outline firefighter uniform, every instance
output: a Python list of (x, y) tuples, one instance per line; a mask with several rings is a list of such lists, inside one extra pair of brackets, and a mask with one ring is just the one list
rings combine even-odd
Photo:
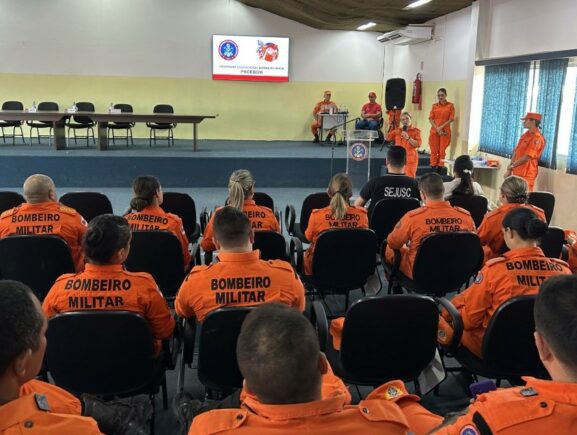
[[(316, 104), (313, 110), (313, 121), (311, 125), (311, 131), (314, 136), (318, 135), (318, 131), (322, 126), (322, 117), (318, 115), (321, 113), (330, 113), (332, 108), (333, 113), (338, 113), (338, 108), (337, 104), (333, 101), (326, 102), (323, 100)], [(331, 129), (330, 133), (332, 134), (334, 133), (334, 129)]]
[(25, 203), (4, 212), (0, 216), (0, 238), (12, 235), (55, 235), (60, 237), (68, 243), (76, 271), (81, 271), (84, 267), (84, 259), (81, 244), (82, 237), (87, 228), (87, 224), (83, 217), (73, 209), (55, 202), (50, 201), (36, 204)]
[(404, 131), (402, 127), (397, 128), (390, 131), (387, 136), (387, 140), (395, 143), (393, 144), (403, 147), (406, 151), (406, 159), (405, 174), (415, 179), (419, 160), (418, 149), (422, 143), (421, 134), (420, 129), (410, 126), (406, 131), (410, 138), (417, 142), (418, 146), (414, 147), (409, 141), (401, 136), (402, 132)]
[[(446, 152), (446, 148), (451, 144), (451, 127), (448, 123), (443, 129), (443, 135), (439, 135), (435, 129), (431, 127), (429, 136), (430, 156), (430, 166), (434, 167), (439, 166), (444, 166), (444, 161)], [(455, 116), (454, 104), (447, 102), (445, 104), (437, 103), (433, 104), (428, 118), (433, 121), (438, 126), (443, 124), (449, 120), (454, 120)]]
[(63, 414), (82, 415), (82, 405), (79, 399), (65, 390), (49, 383), (37, 380), (31, 380), (20, 387), (20, 397), (36, 393), (44, 395), (50, 404), (50, 411)]
[(535, 180), (538, 174), (538, 163), (545, 146), (545, 140), (540, 131), (537, 129), (534, 131), (527, 130), (521, 137), (513, 152), (513, 155), (511, 161), (514, 162), (525, 156), (530, 156), (529, 160), (521, 165), (514, 167), (511, 172), (514, 175), (524, 178), (528, 182), (528, 191), (533, 191)]
[(253, 306), (268, 302), (281, 302), (303, 311), (305, 306), (304, 287), (289, 263), (279, 260), (260, 260), (260, 252), (256, 250), (251, 252), (241, 253), (219, 252), (218, 261), (210, 265), (195, 266), (186, 278), (180, 288), (175, 301), (175, 308), (178, 315), (182, 317), (195, 317), (200, 323), (212, 311), (225, 306)]

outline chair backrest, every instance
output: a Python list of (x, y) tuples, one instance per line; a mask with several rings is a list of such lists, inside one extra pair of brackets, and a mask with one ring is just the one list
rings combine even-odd
[(23, 282), (31, 288), (38, 298), (42, 301), (58, 277), (66, 273), (73, 273), (75, 269), (73, 260), (67, 243), (57, 236), (49, 235), (18, 235), (4, 238), (0, 240), (0, 276), (4, 279), (10, 279)]
[(467, 232), (447, 232), (430, 234), (422, 239), (417, 252), (413, 268), (413, 279), (417, 284), (422, 293), (433, 294), (441, 296), (448, 292), (458, 289), (480, 270), (483, 260), (483, 253), (479, 239), (476, 234)]
[(37, 107), (38, 112), (39, 111), (58, 111), (59, 107), (58, 103), (54, 102), (40, 102)]
[(114, 108), (116, 109), (120, 109), (122, 113), (133, 113), (133, 106), (129, 104), (119, 103), (118, 104), (114, 104)]
[(23, 110), (24, 108), (22, 102), (18, 101), (5, 101), (2, 105), (2, 110)]
[(159, 105), (155, 105), (153, 109), (153, 113), (170, 113), (168, 114), (174, 113), (174, 110), (172, 106), (167, 104), (157, 104)]
[(553, 215), (555, 204), (555, 195), (549, 192), (539, 191), (529, 192), (528, 203), (538, 207), (544, 211), (547, 223), (550, 223)]
[(335, 229), (322, 232), (316, 242), (312, 261), (313, 275), (313, 282), (316, 289), (333, 292), (346, 292), (353, 289), (361, 288), (366, 282), (369, 276), (373, 274), (376, 266), (376, 259), (377, 239), (375, 233), (369, 229)]
[(379, 246), (382, 244), (399, 220), (409, 211), (420, 207), (420, 204), (418, 200), (414, 198), (392, 198), (388, 199), (382, 199), (375, 204), (370, 217), (370, 228), (376, 233)]
[(535, 329), (533, 310), (535, 295), (526, 295), (512, 298), (501, 305), (492, 316), (484, 336), (482, 346), (483, 361), (490, 366), (491, 370), (501, 374), (505, 377), (510, 376), (535, 376), (539, 377), (546, 376), (546, 371), (541, 362), (535, 345), (533, 333)]
[(271, 196), (263, 192), (254, 192), (254, 194), (253, 198), (255, 202), (257, 205), (266, 207), (274, 211), (274, 202)]
[(355, 382), (376, 386), (393, 379), (402, 379), (407, 380), (416, 378), (435, 356), (438, 319), (438, 309), (433, 299), (422, 295), (391, 295), (383, 297), (368, 297), (353, 303), (346, 313), (342, 335), (340, 357), (343, 367)]
[(451, 205), (454, 206), (460, 207), (470, 212), (473, 219), (476, 227), (479, 227), (484, 217), (487, 212), (488, 206), (488, 202), (486, 197), (477, 195), (453, 195), (448, 199)]
[(255, 307), (228, 307), (216, 310), (207, 315), (202, 324), (199, 336), (198, 375), (200, 382), (208, 388), (214, 390), (226, 390), (242, 387), (243, 378), (238, 367), (236, 356), (236, 344), (242, 324), (246, 316)]
[(256, 249), (260, 250), (260, 258), (264, 260), (270, 260), (275, 259), (287, 261), (289, 260), (285, 238), (279, 233), (272, 231), (256, 231), (254, 234), (254, 238), (253, 249), (256, 250)]
[[(77, 102), (76, 105), (78, 111), (83, 112), (95, 112), (95, 107), (93, 103), (89, 102)], [(94, 121), (90, 117), (84, 116), (73, 116), (74, 121), (79, 124), (86, 124), (93, 125)]]
[(161, 205), (162, 209), (166, 212), (175, 214), (182, 219), (184, 229), (187, 235), (189, 236), (195, 232), (197, 223), (196, 218), (197, 220), (196, 206), (192, 197), (186, 193), (174, 192), (163, 192), (163, 202)]
[(20, 194), (16, 192), (10, 191), (0, 191), (0, 213), (15, 207), (25, 202), (25, 198)]
[(300, 229), (303, 235), (306, 230), (308, 226), (309, 219), (313, 209), (320, 209), (326, 207), (330, 204), (330, 198), (326, 192), (318, 192), (309, 195), (304, 199), (301, 210), (300, 217)]
[(130, 395), (131, 392), (140, 390), (150, 383), (154, 374), (160, 372), (158, 359), (154, 354), (154, 343), (149, 324), (143, 317), (135, 313), (124, 311), (86, 311), (82, 312), (67, 312), (50, 318), (47, 333), (48, 344), (45, 359), (47, 368), (57, 385), (75, 393), (86, 393), (98, 395)]
[(541, 238), (540, 246), (546, 256), (550, 258), (560, 258), (565, 240), (565, 234), (563, 230), (559, 227), (549, 226), (547, 231), (545, 235)]
[(74, 209), (83, 216), (86, 221), (90, 222), (93, 218), (102, 214), (109, 214), (113, 213), (111, 202), (106, 195), (98, 192), (70, 192), (60, 196), (60, 202), (65, 205)]
[(127, 270), (134, 272), (147, 272), (152, 275), (166, 299), (174, 299), (184, 278), (184, 263), (181, 246), (176, 236), (169, 232), (165, 231), (132, 231), (132, 235), (131, 248), (127, 259), (125, 263)]

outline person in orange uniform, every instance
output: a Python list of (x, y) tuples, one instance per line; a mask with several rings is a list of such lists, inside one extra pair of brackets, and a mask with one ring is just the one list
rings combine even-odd
[(49, 386), (53, 393), (49, 396), (35, 389), (35, 384), (44, 384), (34, 380), (41, 368), (47, 344), (46, 338), (47, 322), (37, 299), (28, 287), (16, 281), (2, 280), (0, 284), (0, 346), (0, 434), (51, 433), (62, 435), (100, 434), (97, 424), (92, 418), (80, 416), (81, 406), (70, 394), (55, 386)]
[(313, 209), (309, 221), (305, 234), (306, 239), (311, 242), (309, 247), (306, 251), (304, 257), (304, 271), (306, 275), (313, 275), (312, 262), (315, 245), (318, 238), (322, 232), (330, 229), (349, 228), (368, 228), (368, 217), (367, 210), (363, 207), (351, 206), (349, 201), (352, 196), (352, 185), (348, 176), (344, 173), (339, 173), (334, 175), (330, 181), (327, 192), (331, 199), (329, 206), (321, 209)]
[(364, 104), (361, 110), (361, 119), (357, 120), (355, 127), (358, 130), (378, 130), (381, 118), (382, 118), (382, 108), (380, 104), (376, 103), (376, 93), (371, 91), (368, 95), (369, 103)]
[(191, 257), (189, 250), (189, 241), (187, 237), (180, 217), (174, 214), (165, 212), (161, 207), (163, 200), (163, 194), (161, 186), (157, 178), (152, 176), (139, 176), (133, 182), (133, 198), (131, 199), (130, 206), (134, 211), (123, 216), (128, 220), (131, 231), (156, 230), (167, 231), (175, 235), (181, 244), (185, 270), (190, 264)]
[[(322, 118), (319, 114), (326, 113), (334, 113), (338, 112), (338, 108), (337, 104), (333, 101), (331, 99), (332, 94), (330, 90), (324, 90), (323, 100), (318, 102), (315, 106), (312, 113), (313, 115), (313, 122), (311, 125), (311, 131), (314, 137), (313, 143), (319, 143), (319, 135), (318, 131), (322, 126)], [(329, 130), (329, 132), (326, 138), (326, 142), (330, 142), (331, 138), (335, 134), (336, 130), (334, 128)]]
[(230, 434), (253, 434), (258, 435), (282, 433), (288, 435), (305, 433), (310, 435), (373, 434), (406, 434), (411, 430), (422, 435), (441, 422), (441, 418), (428, 412), (417, 403), (418, 397), (407, 393), (403, 383), (399, 381), (389, 382), (373, 391), (357, 405), (345, 405), (346, 397), (337, 390), (332, 397), (322, 397), (321, 392), (321, 378), (328, 368), (328, 361), (319, 348), (318, 338), (312, 324), (297, 310), (277, 304), (266, 304), (249, 314), (243, 324), (237, 343), (237, 358), (246, 389), (250, 394), (240, 409), (225, 409), (215, 410), (196, 416), (189, 430), (189, 435)]
[(538, 174), (538, 163), (545, 146), (545, 140), (539, 128), (541, 123), (542, 115), (538, 113), (528, 112), (522, 119), (524, 128), (528, 130), (522, 135), (513, 152), (511, 163), (507, 166), (507, 170), (504, 175), (504, 179), (514, 174), (527, 180), (529, 191), (533, 191), (535, 180)]
[(251, 249), (254, 237), (250, 222), (244, 213), (230, 206), (226, 206), (214, 213), (214, 238), (218, 252), (218, 261), (208, 266), (195, 266), (181, 285), (175, 301), (175, 308), (178, 315), (185, 318), (194, 317), (200, 322), (212, 311), (225, 306), (252, 306), (271, 301), (277, 301), (304, 310), (305, 304), (304, 287), (289, 263), (279, 260), (260, 260), (260, 251)]
[[(227, 204), (245, 213), (249, 220), (254, 231), (271, 231), (280, 232), (280, 225), (272, 210), (266, 207), (257, 205), (253, 199), (254, 191), (255, 181), (251, 173), (245, 169), (241, 169), (233, 172), (230, 177), (228, 188), (229, 194)], [(204, 231), (200, 246), (205, 252), (215, 251), (216, 247), (213, 239), (214, 237), (213, 225), (215, 212), (213, 214)]]
[(534, 211), (541, 220), (546, 221), (543, 210), (527, 203), (528, 199), (527, 183), (523, 178), (516, 176), (511, 176), (503, 181), (500, 190), (500, 199), (501, 205), (485, 215), (477, 231), (479, 237), (483, 248), (485, 262), (493, 258), (499, 257), (505, 247), (505, 244), (502, 229), (502, 222), (505, 215), (513, 209), (520, 207), (526, 207)]
[(463, 413), (446, 421), (442, 427), (435, 428), (432, 433), (443, 435), (471, 435), (482, 434), (509, 435), (554, 433), (561, 435), (576, 434), (577, 422), (577, 347), (574, 340), (577, 335), (577, 277), (564, 275), (549, 278), (542, 283), (536, 298), (534, 310), (535, 326), (535, 342), (541, 360), (553, 380), (542, 380), (524, 376), (525, 386), (502, 389), (479, 395)]
[(388, 133), (387, 140), (396, 145), (403, 147), (406, 151), (406, 158), (405, 175), (415, 178), (419, 161), (418, 150), (422, 143), (420, 129), (416, 128), (411, 125), (412, 115), (408, 112), (403, 112), (401, 116), (401, 127), (392, 130)]
[(124, 310), (140, 314), (149, 322), (153, 336), (156, 340), (155, 345), (156, 351), (160, 350), (162, 340), (171, 336), (175, 325), (175, 321), (169, 310), (167, 303), (151, 275), (143, 272), (136, 273), (125, 271), (123, 265), (129, 253), (131, 236), (128, 222), (123, 217), (106, 214), (98, 216), (91, 221), (83, 240), (84, 251), (87, 261), (85, 271), (77, 274), (65, 274), (59, 277), (48, 293), (43, 303), (43, 309), (48, 318), (62, 312), (92, 310)]
[(567, 261), (572, 272), (573, 273), (577, 273), (577, 235), (575, 231), (571, 230), (565, 230), (565, 234), (566, 246), (568, 254), (568, 258)]
[(444, 166), (444, 161), (446, 152), (446, 148), (451, 144), (451, 128), (450, 124), (454, 121), (455, 115), (455, 111), (454, 106), (451, 102), (447, 101), (447, 92), (445, 88), (440, 88), (437, 92), (438, 102), (433, 104), (429, 115), (429, 120), (431, 127), (429, 138), (430, 156), (430, 166), (435, 170), (440, 171), (440, 168)]
[(42, 174), (35, 174), (26, 179), (23, 186), (23, 192), (27, 202), (4, 212), (0, 216), (0, 238), (12, 235), (56, 235), (65, 240), (69, 247), (75, 266), (76, 272), (84, 269), (84, 259), (82, 253), (81, 243), (82, 237), (86, 230), (87, 224), (83, 217), (73, 209), (58, 203), (55, 185), (51, 178)]
[(394, 263), (394, 250), (400, 250), (401, 256), (400, 271), (408, 277), (412, 277), (413, 264), (422, 238), (432, 233), (466, 231), (475, 232), (475, 224), (469, 212), (461, 208), (451, 206), (449, 202), (444, 200), (444, 189), (442, 177), (435, 173), (427, 173), (419, 179), (419, 188), (424, 205), (417, 209), (410, 211), (404, 215), (387, 238), (387, 245), (385, 255), (387, 263)]
[[(461, 314), (464, 329), (461, 344), (481, 359), (481, 350), (483, 337), (492, 315), (502, 303), (516, 296), (536, 294), (541, 283), (551, 276), (571, 273), (567, 264), (563, 260), (547, 258), (538, 246), (538, 241), (547, 231), (548, 225), (528, 208), (519, 207), (508, 212), (502, 222), (502, 229), (505, 242), (510, 250), (502, 256), (489, 261), (478, 274), (472, 286), (452, 299), (452, 303)], [(445, 310), (439, 324), (439, 341), (446, 346), (452, 341), (452, 328), (448, 322), (452, 319)]]

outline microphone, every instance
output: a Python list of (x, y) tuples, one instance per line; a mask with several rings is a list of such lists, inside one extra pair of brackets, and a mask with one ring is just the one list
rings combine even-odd
[(403, 131), (407, 132), (408, 130), (408, 126), (407, 125), (403, 125)]

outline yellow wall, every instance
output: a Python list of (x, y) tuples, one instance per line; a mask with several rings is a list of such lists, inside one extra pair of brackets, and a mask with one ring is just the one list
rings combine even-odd
[[(2, 74), (0, 78), (0, 101), (13, 100), (22, 101), (25, 107), (31, 106), (33, 101), (56, 101), (63, 110), (75, 101), (90, 101), (94, 103), (97, 111), (106, 111), (111, 102), (132, 104), (136, 113), (150, 113), (155, 104), (164, 103), (172, 104), (176, 113), (205, 114), (220, 114), (216, 120), (205, 120), (199, 127), (199, 139), (276, 140), (307, 140), (311, 139), (310, 126), (313, 106), (320, 100), (325, 89), (332, 89), (334, 101), (352, 111), (350, 116), (359, 116), (361, 105), (367, 102), (367, 93), (372, 90), (379, 91), (381, 83), (339, 83), (305, 82), (271, 83), (233, 82), (193, 79), (165, 78), (41, 75)], [(175, 131), (175, 138), (191, 138), (193, 129), (188, 125), (181, 125)], [(148, 129), (142, 124), (135, 127), (134, 137), (148, 137)]]

